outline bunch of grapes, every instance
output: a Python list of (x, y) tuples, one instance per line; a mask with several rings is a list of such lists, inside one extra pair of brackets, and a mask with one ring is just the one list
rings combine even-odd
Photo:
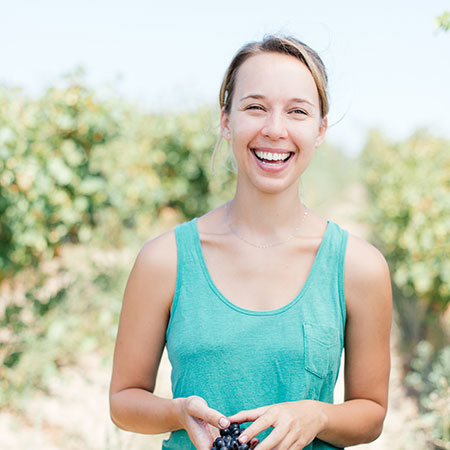
[(238, 423), (231, 423), (229, 427), (225, 429), (221, 429), (220, 432), (221, 437), (218, 437), (215, 441), (211, 450), (250, 450), (250, 445), (246, 443), (239, 443), (238, 439), (243, 430)]

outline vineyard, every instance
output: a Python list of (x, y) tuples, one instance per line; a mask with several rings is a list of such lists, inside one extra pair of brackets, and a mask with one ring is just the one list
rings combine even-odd
[[(143, 243), (180, 222), (201, 215), (232, 197), (236, 183), (229, 147), (223, 142), (212, 169), (210, 159), (218, 137), (218, 110), (208, 106), (193, 111), (154, 113), (144, 112), (109, 93), (101, 95), (87, 86), (81, 75), (73, 74), (36, 100), (17, 90), (0, 88), (0, 408), (26, 422), (36, 413), (36, 399), (50, 397), (67, 372), (89, 360), (104, 375), (110, 368), (123, 291), (134, 259)], [(450, 259), (450, 142), (421, 130), (402, 142), (392, 142), (374, 129), (358, 158), (349, 158), (341, 149), (328, 145), (322, 146), (300, 184), (305, 204), (320, 213), (359, 224), (367, 233), (367, 239), (380, 249), (388, 261), (393, 282), (400, 380), (418, 413), (413, 432), (422, 437), (428, 449), (449, 449), (450, 433)], [(99, 431), (99, 438), (83, 448), (127, 448), (111, 429)], [(63, 448), (80, 448), (77, 439)], [(342, 213), (344, 207), (351, 209), (351, 216)], [(393, 450), (401, 450), (411, 444), (405, 443)]]

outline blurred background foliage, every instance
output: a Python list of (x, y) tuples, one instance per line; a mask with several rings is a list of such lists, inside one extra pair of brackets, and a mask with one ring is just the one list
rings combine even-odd
[[(424, 420), (424, 428), (434, 430), (430, 434), (436, 442), (450, 442), (450, 346), (449, 342), (450, 314), (450, 142), (431, 135), (421, 129), (404, 142), (392, 142), (375, 130), (370, 133), (366, 146), (361, 155), (361, 167), (370, 202), (363, 214), (363, 220), (371, 224), (371, 241), (382, 251), (389, 263), (393, 286), (395, 317), (400, 335), (400, 352), (409, 387), (418, 400)], [(449, 448), (448, 443), (443, 446), (436, 444), (435, 448)]]
[(438, 29), (442, 31), (447, 32), (450, 30), (450, 11), (445, 11), (439, 16), (436, 18)]
[(396, 290), (395, 300), (402, 337), (403, 350), (406, 364), (414, 354), (414, 347), (420, 340), (429, 340), (437, 351), (446, 343), (444, 327), (440, 326), (450, 302), (450, 262), (449, 258), (450, 238), (450, 143), (419, 131), (405, 142), (391, 143), (375, 130), (370, 135), (362, 156), (366, 183), (372, 207), (368, 210), (367, 219), (372, 225), (373, 239), (390, 263), (391, 272)]
[[(67, 298), (72, 298), (80, 287), (103, 279), (102, 288), (110, 291), (115, 287), (120, 291), (124, 284), (109, 283), (110, 275), (100, 272), (86, 276), (74, 265), (52, 264), (60, 260), (64, 251), (76, 245), (121, 248), (149, 238), (159, 223), (172, 225), (184, 219), (203, 214), (232, 192), (234, 173), (225, 165), (218, 167), (213, 177), (209, 174), (209, 156), (216, 139), (217, 132), (211, 108), (204, 108), (194, 112), (160, 115), (143, 113), (112, 96), (103, 99), (85, 85), (82, 72), (67, 77), (62, 87), (49, 89), (42, 98), (31, 100), (21, 92), (4, 89), (0, 91), (0, 214), (0, 308), (0, 375), (1, 383), (0, 404), (11, 404), (11, 395), (20, 396), (24, 390), (43, 385), (47, 374), (61, 364), (73, 359), (64, 347), (62, 337), (66, 331), (77, 328), (69, 324), (75, 319), (65, 310), (68, 306)], [(94, 307), (95, 302), (83, 292), (80, 299), (84, 308), (77, 310), (80, 319)], [(31, 362), (29, 356), (34, 351), (42, 357)], [(102, 333), (103, 325), (90, 334), (92, 338)], [(117, 315), (108, 324), (112, 331), (117, 323)], [(116, 300), (120, 304), (121, 293), (114, 291)], [(91, 265), (87, 256), (84, 264)]]
[[(19, 90), (0, 88), (0, 407), (21, 409), (32, 392), (45, 389), (61, 367), (73, 364), (86, 352), (95, 352), (110, 363), (124, 286), (135, 256), (144, 242), (180, 222), (201, 215), (232, 197), (236, 183), (229, 150), (223, 141), (212, 172), (210, 158), (219, 133), (218, 109), (207, 106), (191, 111), (155, 113), (145, 112), (110, 93), (105, 96), (87, 86), (81, 73), (73, 73), (38, 99), (29, 98)], [(435, 445), (448, 439), (450, 422), (449, 306), (450, 292), (450, 142), (420, 131), (402, 142), (392, 142), (375, 129), (370, 134), (363, 152), (356, 158), (349, 157), (339, 148), (325, 144), (319, 149), (301, 184), (302, 195), (308, 205), (324, 214), (338, 204), (353, 186), (362, 186), (368, 195), (359, 220), (370, 225), (370, 239), (385, 255), (390, 266), (405, 378), (421, 409), (423, 419), (422, 428), (429, 431)]]

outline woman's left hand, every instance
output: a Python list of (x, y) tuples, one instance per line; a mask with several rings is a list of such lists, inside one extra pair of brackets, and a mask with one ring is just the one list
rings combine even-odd
[(254, 422), (240, 435), (239, 442), (248, 442), (258, 434), (270, 427), (274, 428), (270, 434), (263, 440), (257, 446), (255, 450), (300, 450), (307, 446), (325, 428), (327, 421), (327, 416), (320, 407), (320, 402), (309, 400), (297, 401), (277, 404), (240, 412), (227, 418), (232, 422), (244, 423), (245, 422)]

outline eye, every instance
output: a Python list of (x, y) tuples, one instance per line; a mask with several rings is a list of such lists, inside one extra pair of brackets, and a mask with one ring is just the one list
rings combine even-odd
[(294, 109), (289, 112), (296, 114), (294, 115), (305, 115), (309, 114), (304, 110), (300, 109)]
[(264, 111), (264, 108), (260, 105), (249, 105), (244, 109), (249, 110)]

